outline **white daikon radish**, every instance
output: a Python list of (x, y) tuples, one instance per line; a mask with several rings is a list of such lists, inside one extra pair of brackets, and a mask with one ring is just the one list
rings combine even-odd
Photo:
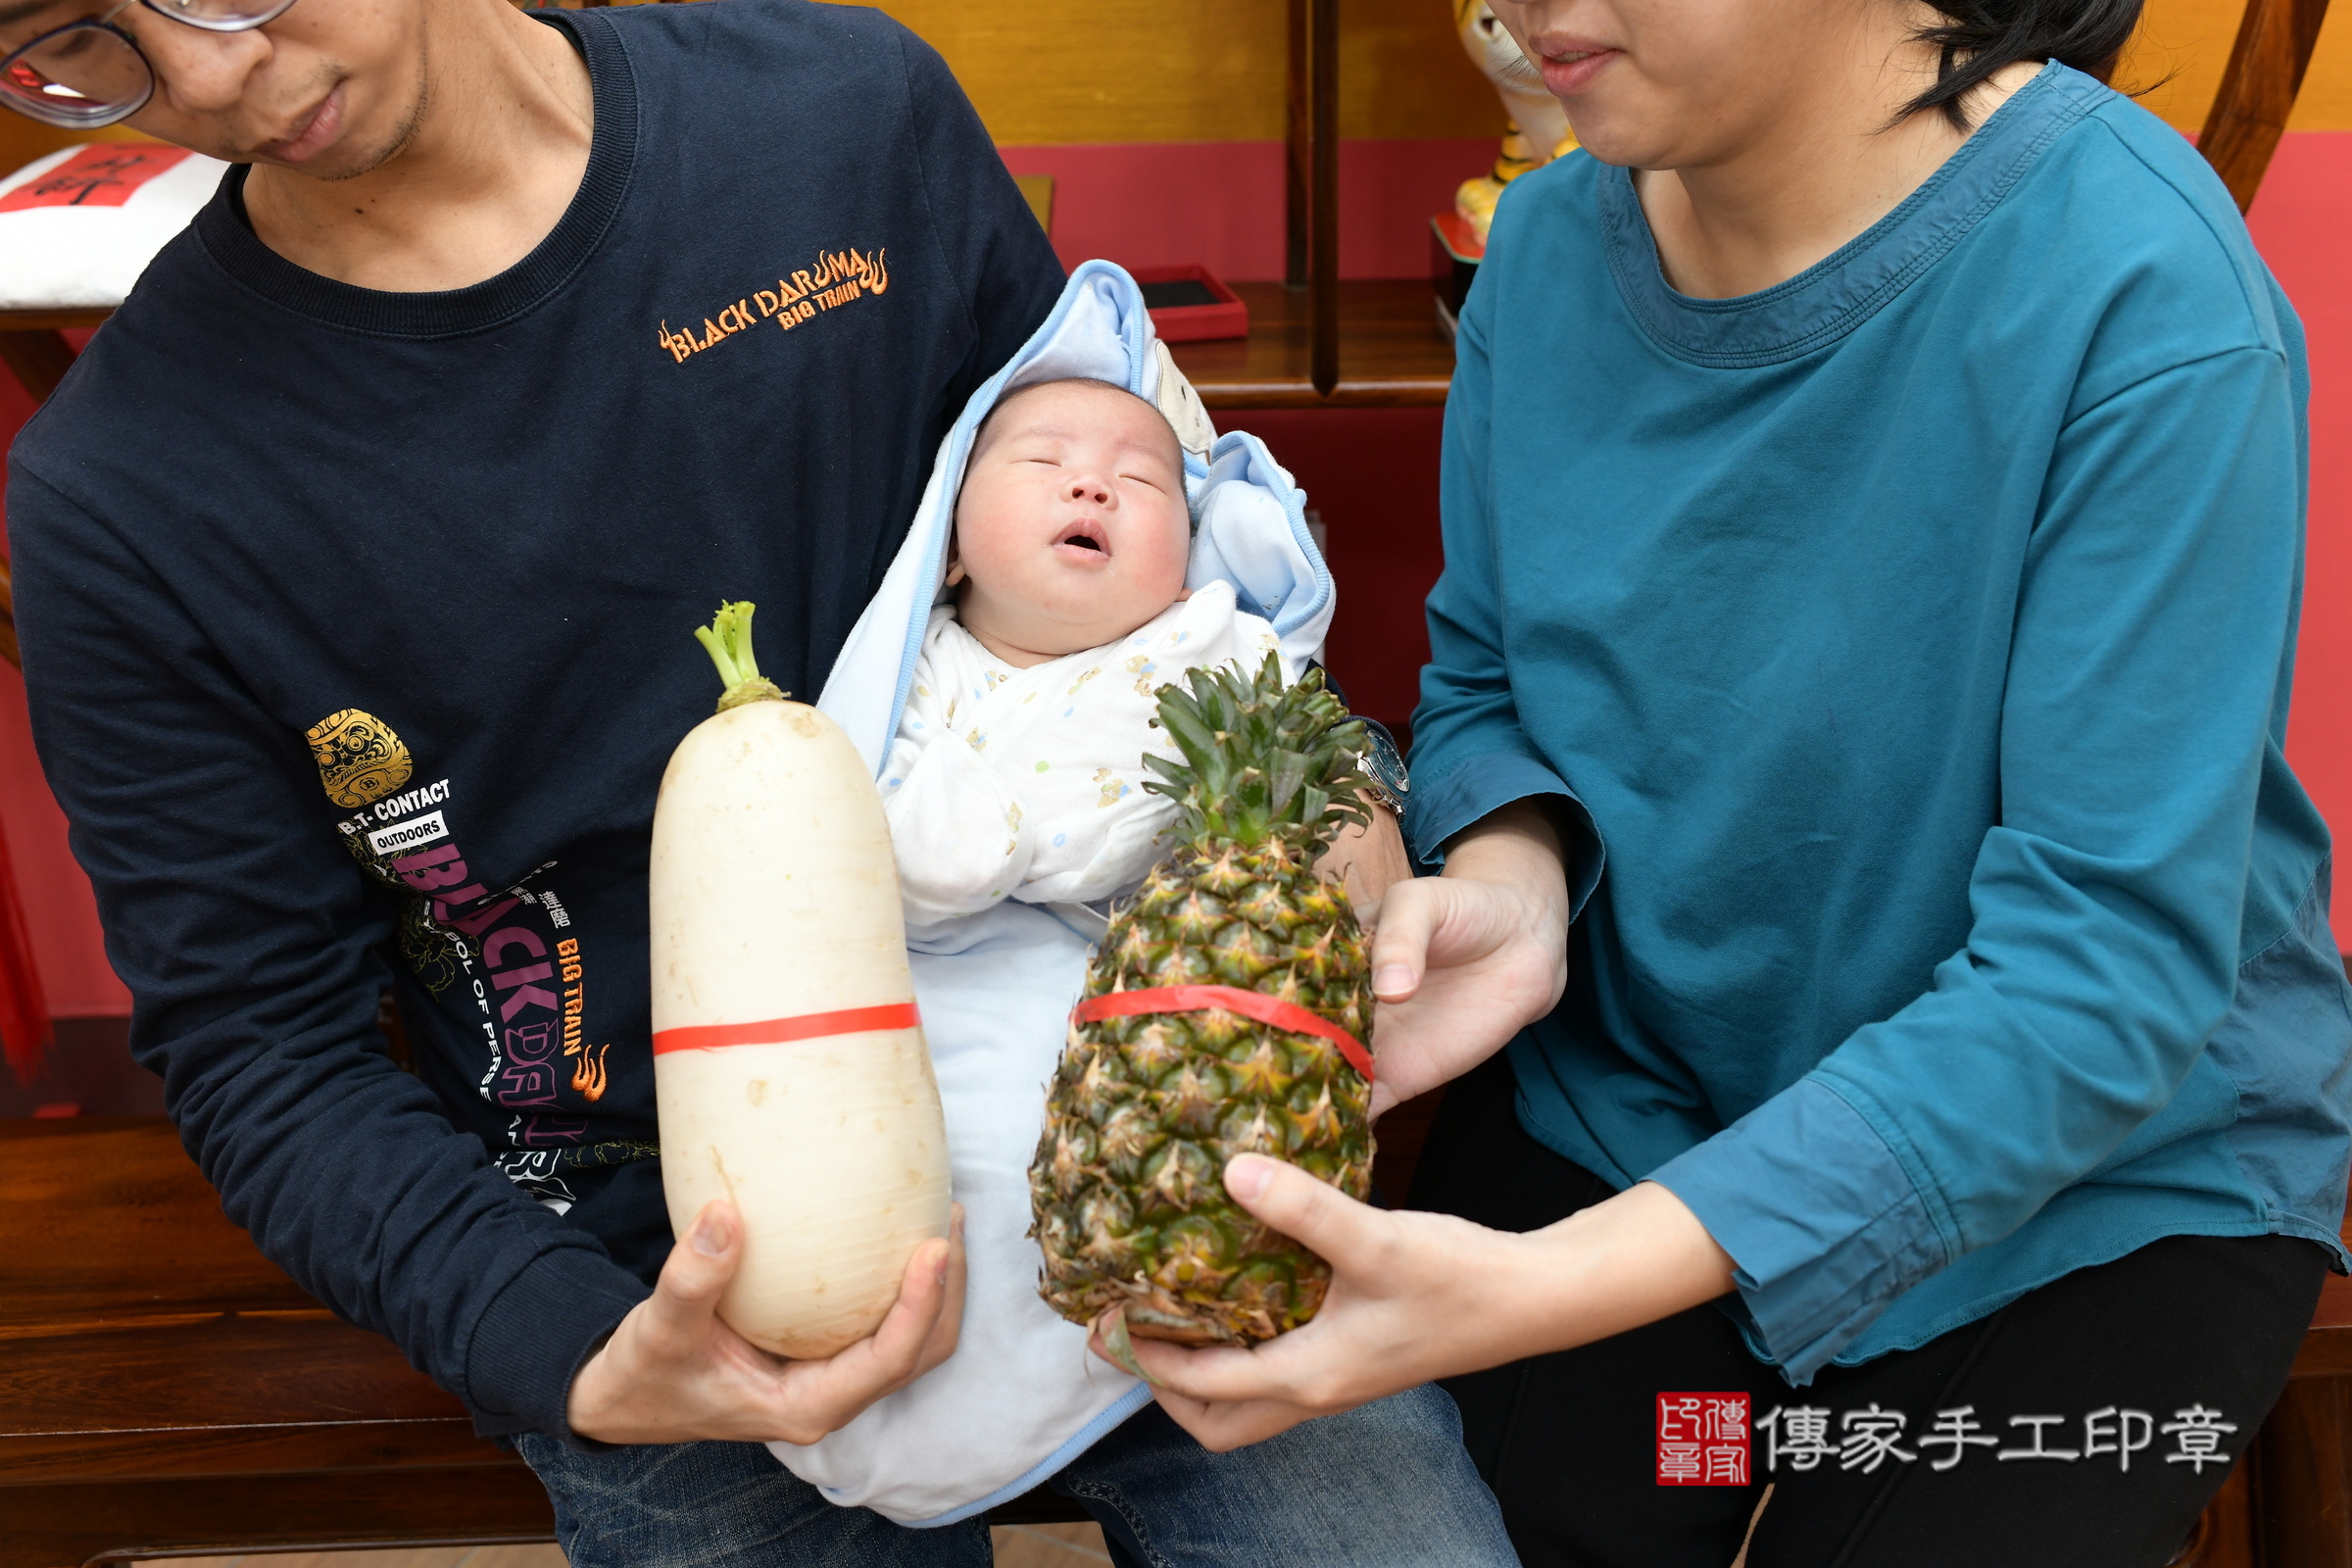
[(912, 1250), (949, 1230), (951, 1181), (941, 1102), (914, 1006), (892, 846), (879, 795), (851, 740), (817, 709), (790, 701), (756, 670), (749, 603), (724, 606), (713, 627), (698, 631), (728, 686), (717, 712), (686, 735), (666, 766), (655, 817), (650, 873), (652, 1017), (664, 1195), (675, 1234), (684, 1237), (704, 1203), (724, 1197), (740, 1210), (745, 1230), (742, 1261), (718, 1307), (722, 1318), (762, 1349), (797, 1359), (826, 1356), (874, 1331), (889, 1310)]

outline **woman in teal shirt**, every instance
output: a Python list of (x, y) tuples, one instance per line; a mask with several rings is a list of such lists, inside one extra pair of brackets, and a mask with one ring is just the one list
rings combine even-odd
[(1446, 572), (1428, 606), (1433, 649), (1415, 728), (1408, 834), (1446, 873), (1391, 892), (1375, 940), (1381, 1104), (1456, 1077), (1415, 1200), (1462, 1218), (1363, 1210), (1266, 1161), (1228, 1171), (1237, 1196), (1335, 1259), (1341, 1280), (1321, 1321), (1255, 1353), (1148, 1351), (1177, 1416), (1209, 1441), (1236, 1444), (1434, 1374), (1453, 1374), (1471, 1443), (1531, 1564), (1720, 1564), (1766, 1563), (2162, 1563), (2277, 1396), (2337, 1241), (2352, 1148), (2352, 1008), (2327, 923), (2328, 834), (2281, 757), (2302, 563), (2306, 378), (2300, 329), (2220, 184), (2181, 137), (2098, 81), (2136, 22), (2137, 0), (1990, 0), (1938, 13), (1883, 0), (1495, 0), (1588, 149), (1512, 186), (1465, 311), (1445, 440)]

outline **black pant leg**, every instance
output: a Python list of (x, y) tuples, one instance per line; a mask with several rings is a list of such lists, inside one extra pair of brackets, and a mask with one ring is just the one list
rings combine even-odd
[[(1727, 1316), (1709, 1305), (1582, 1348), (1450, 1380), (1471, 1453), (1500, 1501), (1517, 1549), (1533, 1568), (1723, 1568), (1739, 1548), (1764, 1483), (1775, 1487), (1750, 1545), (1749, 1568), (2156, 1568), (2170, 1557), (2228, 1472), (2228, 1463), (2164, 1462), (2184, 1440), (2160, 1429), (2209, 1410), (2237, 1430), (2217, 1436), (2221, 1454), (2239, 1454), (2278, 1397), (2312, 1313), (2328, 1259), (2316, 1245), (2290, 1238), (2173, 1238), (2051, 1283), (1979, 1322), (1853, 1368), (1831, 1367), (1800, 1391), (1752, 1358)], [(1499, 1056), (1455, 1083), (1432, 1130), (1408, 1204), (1517, 1232), (1537, 1229), (1610, 1196), (1607, 1184), (1535, 1142), (1515, 1120), (1515, 1079)], [(1772, 1438), (1756, 1432), (1750, 1487), (1659, 1487), (1655, 1481), (1657, 1394), (1743, 1391), (1759, 1419), (1780, 1408), (1822, 1411), (1827, 1454), (1766, 1470)], [(2032, 1428), (2011, 1427), (2011, 1417), (2055, 1415), (2040, 1444), (2053, 1451), (2100, 1446), (2145, 1441), (2147, 1447), (2061, 1460), (1998, 1459), (1998, 1450), (2034, 1447)], [(1966, 1408), (1991, 1446), (1963, 1445), (1958, 1465), (1934, 1469), (1954, 1450), (1931, 1443), (1939, 1413)], [(1895, 1444), (1911, 1460), (1847, 1445), (1886, 1411), (1903, 1417)]]
[[(2051, 1283), (1970, 1329), (1855, 1368), (1831, 1368), (1809, 1389), (1783, 1393), (1782, 1401), (1833, 1409), (1833, 1421), (1873, 1404), (1904, 1414), (1908, 1462), (1889, 1457), (1868, 1475), (1827, 1460), (1807, 1474), (1783, 1469), (1751, 1547), (1750, 1568), (1959, 1568), (1996, 1562), (2030, 1568), (2158, 1568), (2170, 1558), (2278, 1398), (2314, 1309), (2328, 1257), (2302, 1239), (2172, 1237)], [(1966, 1409), (1995, 1445), (1971, 1445), (1950, 1468), (1951, 1445), (1922, 1448), (1940, 1412)], [(2227, 1423), (2213, 1441), (2214, 1462), (2184, 1458), (2180, 1423)], [(2076, 1453), (2074, 1460), (1997, 1457), (2035, 1447)], [(2033, 1427), (2010, 1424), (2023, 1416), (2058, 1416), (2034, 1443)]]

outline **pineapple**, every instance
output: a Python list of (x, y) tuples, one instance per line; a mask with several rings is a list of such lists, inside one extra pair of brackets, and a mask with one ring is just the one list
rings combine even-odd
[[(1261, 1225), (1226, 1196), (1220, 1176), (1228, 1156), (1250, 1151), (1289, 1160), (1359, 1200), (1368, 1196), (1374, 1143), (1367, 1114), (1370, 1081), (1334, 1041), (1213, 1007), (1075, 1021), (1051, 1088), (1043, 1136), (1030, 1172), (1035, 1236), (1045, 1253), (1040, 1295), (1067, 1320), (1090, 1323), (1115, 1305), (1125, 1320), (1109, 1324), (1114, 1351), (1128, 1334), (1197, 1345), (1250, 1346), (1303, 1323), (1317, 1312), (1329, 1281), (1329, 1265), (1306, 1249)], [(1364, 937), (1343, 889), (1317, 875), (1313, 864), (1344, 822), (1364, 820), (1357, 760), (1366, 738), (1314, 669), (1287, 689), (1272, 655), (1253, 679), (1240, 670), (1192, 671), (1189, 689), (1159, 688), (1159, 720), (1185, 760), (1144, 760), (1159, 779), (1145, 786), (1180, 805), (1177, 849), (1114, 913), (1089, 970), (1084, 998), (1176, 986), (1226, 986), (1293, 1004), (1362, 1042), (1373, 1015)]]

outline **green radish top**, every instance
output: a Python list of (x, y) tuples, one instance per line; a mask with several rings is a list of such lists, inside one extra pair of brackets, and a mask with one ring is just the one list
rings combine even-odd
[(750, 602), (723, 603), (710, 626), (697, 628), (694, 635), (709, 653), (726, 688), (716, 706), (718, 713), (754, 701), (784, 700), (790, 696), (759, 672), (752, 641), (752, 620), (756, 606)]

